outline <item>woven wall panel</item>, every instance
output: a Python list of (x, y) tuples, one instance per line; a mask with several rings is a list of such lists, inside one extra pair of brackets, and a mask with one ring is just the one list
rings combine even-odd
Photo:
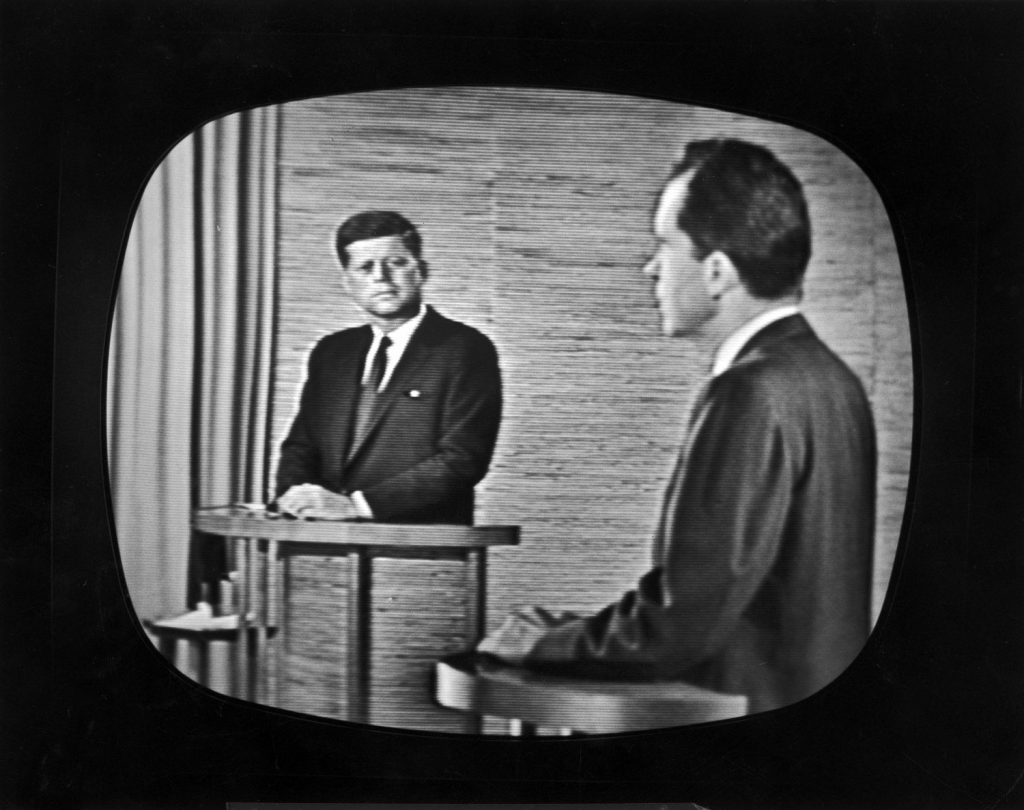
[(439, 310), (485, 331), (499, 348), (505, 384), (505, 416), (491, 473), (478, 489), (477, 522), (521, 524), (522, 545), (491, 552), (489, 612), (492, 627), (511, 606), (534, 603), (574, 610), (595, 610), (631, 586), (644, 569), (659, 498), (673, 462), (690, 400), (708, 368), (713, 345), (661, 337), (650, 281), (639, 272), (653, 246), (649, 221), (660, 185), (687, 140), (729, 134), (767, 144), (804, 180), (814, 227), (814, 254), (807, 276), (805, 310), (818, 332), (859, 374), (871, 396), (878, 425), (880, 457), (876, 607), (881, 601), (903, 514), (912, 419), (912, 378), (905, 297), (889, 224), (873, 186), (847, 156), (820, 139), (783, 125), (717, 111), (643, 99), (556, 91), (456, 88), (375, 93), (291, 103), (282, 109), (279, 252), (281, 290), (273, 433), (275, 450), (292, 419), (308, 350), (319, 336), (361, 321), (341, 290), (330, 234), (343, 217), (369, 207), (396, 208), (420, 225), (433, 272), (426, 293)]

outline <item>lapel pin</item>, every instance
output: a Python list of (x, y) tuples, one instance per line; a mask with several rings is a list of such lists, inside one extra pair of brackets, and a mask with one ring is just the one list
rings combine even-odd
[(407, 392), (407, 395), (411, 398), (416, 399), (421, 396), (421, 392), (417, 389), (412, 389)]

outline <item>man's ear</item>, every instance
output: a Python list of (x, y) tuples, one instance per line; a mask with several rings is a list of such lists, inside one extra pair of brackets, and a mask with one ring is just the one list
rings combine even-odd
[(738, 272), (730, 258), (720, 250), (715, 250), (702, 261), (703, 278), (708, 295), (714, 300), (718, 300), (727, 292), (741, 283)]
[(428, 264), (425, 260), (419, 259), (418, 262), (422, 279), (426, 281), (429, 276), (430, 269)]

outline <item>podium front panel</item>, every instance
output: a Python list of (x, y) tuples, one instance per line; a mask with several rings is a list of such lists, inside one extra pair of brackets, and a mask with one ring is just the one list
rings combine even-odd
[[(231, 538), (239, 580), (239, 621), (257, 631), (251, 657), (258, 662), (255, 682), (242, 695), (287, 710), (381, 726), (433, 731), (479, 732), (479, 719), (438, 707), (433, 698), (433, 667), (439, 658), (468, 649), (483, 634), (485, 616), (487, 547), (518, 543), (518, 526), (486, 526), (408, 525), (289, 520), (242, 506), (196, 509), (192, 524), (200, 531)], [(238, 661), (249, 655), (248, 643), (236, 644)], [(268, 626), (278, 630), (270, 637)]]
[[(394, 558), (377, 556), (370, 563), (370, 630), (368, 642), (367, 722), (374, 725), (422, 730), (460, 732), (475, 731), (471, 718), (437, 706), (432, 697), (433, 668), (439, 657), (467, 649), (471, 643), (470, 626), (472, 594), (466, 587), (467, 563), (459, 559)], [(350, 563), (347, 558), (300, 555), (287, 557), (285, 599), (282, 621), (284, 645), (278, 707), (344, 720), (351, 719), (348, 711), (350, 604)]]
[(297, 556), (288, 558), (283, 562), (285, 582), (281, 615), (281, 643), (283, 647), (279, 675), (278, 708), (341, 719), (347, 719), (347, 678), (348, 578), (349, 564), (345, 557)]

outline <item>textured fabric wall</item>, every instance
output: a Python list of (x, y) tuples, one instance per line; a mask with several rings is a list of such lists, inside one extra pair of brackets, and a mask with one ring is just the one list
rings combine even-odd
[[(342, 292), (331, 244), (333, 228), (346, 216), (366, 208), (397, 208), (421, 226), (432, 271), (427, 297), (442, 313), (479, 327), (499, 348), (506, 387), (506, 414), (492, 471), (479, 489), (477, 523), (521, 524), (522, 545), (491, 553), (489, 615), (491, 627), (517, 603), (580, 610), (598, 609), (633, 584), (648, 566), (649, 539), (691, 397), (708, 367), (712, 346), (661, 337), (651, 287), (639, 270), (651, 250), (650, 215), (662, 181), (687, 140), (715, 135), (741, 136), (770, 146), (805, 182), (814, 228), (814, 257), (807, 277), (805, 310), (819, 333), (860, 375), (872, 399), (880, 442), (876, 611), (883, 596), (904, 510), (912, 424), (912, 375), (907, 308), (891, 227), (877, 193), (862, 171), (838, 149), (812, 134), (739, 115), (654, 100), (565, 91), (456, 88), (394, 91), (296, 102), (282, 107), (279, 174), (279, 305), (272, 434), (274, 459), (295, 410), (308, 352), (318, 337), (362, 321)], [(436, 593), (437, 600), (456, 599), (456, 594)]]

